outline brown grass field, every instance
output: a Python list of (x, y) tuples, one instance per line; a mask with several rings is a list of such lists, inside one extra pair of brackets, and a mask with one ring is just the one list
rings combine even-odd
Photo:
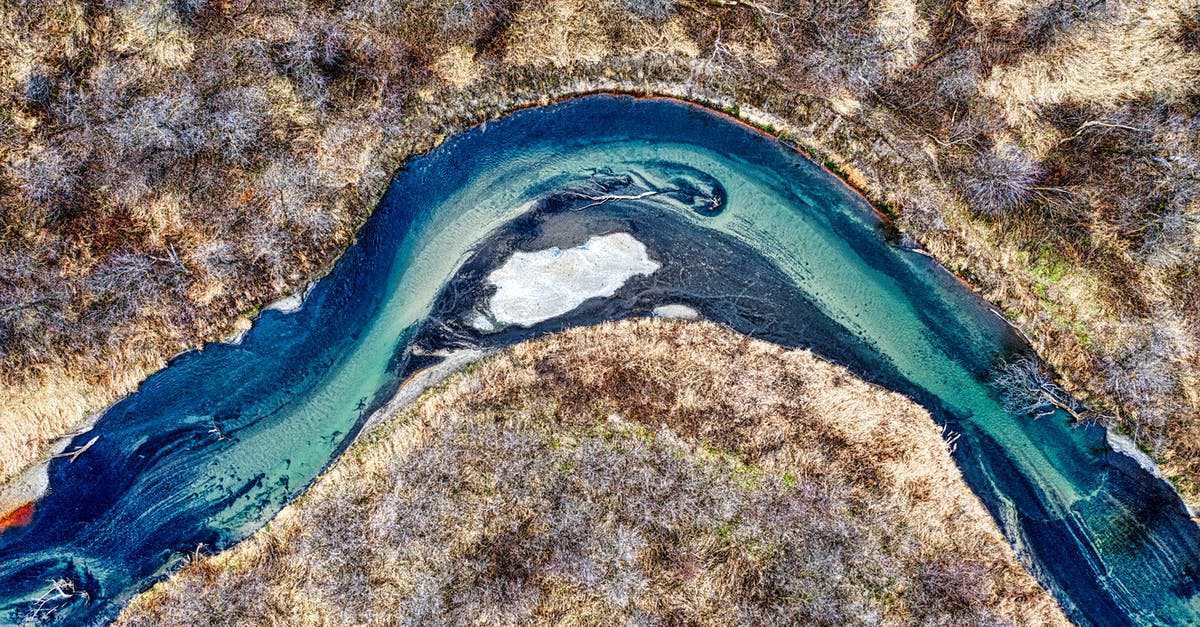
[(635, 320), (578, 329), (516, 346), (453, 377), (364, 436), (303, 497), (250, 539), (217, 557), (196, 557), (174, 576), (140, 597), (121, 614), (120, 625), (569, 624), (1066, 625), (1055, 603), (1019, 565), (985, 510), (962, 480), (937, 427), (913, 401), (861, 381), (812, 355), (749, 339), (714, 324)]
[(721, 0), (424, 0), (404, 3), (223, 0), (0, 0), (0, 482), (45, 454), (50, 443), (120, 396), (177, 352), (224, 335), (266, 303), (317, 278), (351, 239), (400, 163), (456, 131), (519, 106), (602, 87), (682, 95), (757, 116), (854, 183), (912, 236), (1021, 325), (1069, 389), (1088, 399), (1106, 423), (1135, 437), (1194, 505), (1200, 498), (1200, 157), (1200, 8), (1194, 0), (1115, 1)]

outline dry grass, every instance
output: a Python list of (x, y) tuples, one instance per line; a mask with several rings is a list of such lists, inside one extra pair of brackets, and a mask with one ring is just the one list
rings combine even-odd
[(297, 289), (324, 270), (364, 218), (403, 158), (428, 148), (448, 134), (512, 108), (604, 84), (756, 107), (775, 128), (829, 161), (887, 210), (931, 252), (1019, 322), (1072, 390), (1086, 397), (1153, 454), (1193, 504), (1200, 492), (1200, 226), (1200, 7), (1190, 0), (942, 2), (833, 0), (609, 1), (434, 0), (396, 5), (370, 0), (329, 3), (6, 1), (0, 4), (0, 478), (10, 477), (91, 411), (106, 405), (177, 351), (220, 336), (261, 303)]
[(515, 347), (454, 378), (354, 446), (308, 493), (267, 528), (225, 554), (196, 560), (125, 610), (120, 625), (485, 623), (592, 624), (1066, 624), (1050, 597), (1022, 570), (981, 505), (965, 486), (928, 414), (902, 396), (871, 386), (812, 356), (739, 336), (714, 324), (637, 320), (579, 329)]

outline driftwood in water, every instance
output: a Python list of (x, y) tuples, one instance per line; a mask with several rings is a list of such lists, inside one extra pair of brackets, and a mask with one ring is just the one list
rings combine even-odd
[(1027, 413), (1038, 418), (1053, 414), (1055, 410), (1060, 410), (1068, 414), (1076, 422), (1095, 420), (1096, 416), (1055, 383), (1038, 361), (1029, 357), (1023, 356), (1001, 367), (993, 382), (1002, 393), (1006, 410), (1012, 413)]
[(70, 462), (72, 463), (77, 460), (79, 456), (85, 452), (97, 442), (100, 436), (98, 434), (82, 446), (75, 450), (70, 452), (64, 452), (53, 456), (53, 458), (69, 458)]

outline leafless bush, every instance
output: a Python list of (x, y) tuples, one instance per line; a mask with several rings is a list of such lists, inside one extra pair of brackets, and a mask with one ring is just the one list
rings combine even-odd
[(1176, 107), (1159, 107), (1154, 115), (1125, 115), (1120, 121), (1129, 128), (1146, 128), (1145, 132), (1131, 133), (1142, 140), (1131, 152), (1129, 159), (1140, 159), (1142, 168), (1126, 167), (1126, 177), (1136, 179), (1128, 181), (1142, 200), (1132, 211), (1143, 236), (1139, 251), (1152, 268), (1167, 268), (1200, 262), (1200, 154), (1192, 153), (1188, 147), (1200, 145), (1200, 116), (1185, 116)]
[(930, 185), (920, 187), (897, 194), (898, 203), (902, 209), (901, 214), (901, 223), (915, 234), (923, 235), (928, 233), (946, 231), (948, 228), (942, 208), (947, 200), (942, 190)]
[(222, 238), (205, 242), (194, 249), (190, 260), (202, 273), (220, 280), (233, 279), (236, 272), (236, 262), (240, 259), (234, 246)]
[(1001, 215), (1021, 205), (1029, 199), (1042, 173), (1041, 166), (1024, 151), (1012, 144), (1002, 144), (991, 149), (977, 153), (967, 174), (965, 183), (971, 205), (980, 212), (991, 215)]
[(278, 45), (273, 49), (275, 62), (290, 78), (301, 99), (319, 109), (324, 105), (328, 95), (327, 87), (330, 77), (327, 69), (336, 63), (336, 45), (326, 45), (326, 39), (316, 25), (311, 24), (306, 28), (299, 29), (292, 39)]
[(865, 96), (882, 83), (886, 75), (884, 50), (889, 46), (874, 37), (867, 25), (874, 19), (869, 6), (852, 0), (836, 0), (797, 7), (784, 6), (780, 12), (782, 23), (770, 31), (789, 62), (781, 69), (784, 74), (793, 73), (800, 89), (830, 95), (848, 92)]
[(122, 54), (135, 56), (152, 66), (151, 71), (158, 72), (180, 69), (189, 64), (196, 44), (182, 18), (188, 17), (179, 13), (180, 8), (186, 9), (186, 5), (166, 0), (127, 0), (110, 4), (113, 33), (113, 38), (108, 42), (112, 49)]
[(62, 149), (52, 146), (31, 146), (27, 154), (10, 166), (10, 175), (17, 183), (21, 191), (30, 201), (37, 203), (68, 202), (73, 194), (80, 177), (79, 170), (82, 164)]
[(208, 103), (209, 112), (207, 114), (210, 125), (210, 140), (221, 155), (228, 160), (243, 165), (250, 163), (250, 152), (259, 143), (264, 121), (269, 114), (270, 101), (266, 93), (259, 87), (245, 87), (220, 93)]
[(1155, 218), (1141, 247), (1149, 265), (1158, 268), (1177, 267), (1187, 263), (1195, 263), (1200, 257), (1200, 201), (1194, 207), (1169, 210)]
[(41, 71), (31, 71), (21, 82), (19, 88), (21, 97), (25, 99), (30, 105), (39, 107), (51, 103), (56, 85), (54, 80)]
[(205, 144), (206, 122), (201, 120), (199, 102), (191, 89), (185, 87), (173, 93), (163, 93), (134, 99), (129, 108), (119, 119), (104, 128), (114, 150), (116, 159), (136, 162), (152, 158), (165, 163), (191, 156)]
[(1024, 44), (1031, 51), (1044, 52), (1048, 46), (1070, 36), (1080, 28), (1088, 28), (1090, 23), (1110, 23), (1117, 20), (1123, 8), (1120, 3), (1097, 3), (1084, 0), (1068, 0), (1031, 6), (1023, 18), (1018, 30), (1024, 37)]
[(172, 0), (172, 7), (181, 22), (190, 24), (202, 15), (213, 4), (208, 0)]
[(1123, 408), (1135, 418), (1125, 425), (1131, 436), (1139, 443), (1152, 448), (1156, 455), (1162, 453), (1170, 428), (1181, 428), (1168, 422), (1173, 394), (1180, 383), (1181, 361), (1179, 321), (1168, 315), (1161, 315), (1158, 323), (1151, 329), (1128, 323), (1111, 328), (1113, 349), (1100, 357), (1096, 371), (1106, 389), (1122, 402)]
[(512, 0), (457, 0), (449, 5), (445, 13), (445, 23), (447, 28), (460, 31), (475, 32), (486, 28), (497, 21), (507, 18), (511, 13), (516, 3)]
[(1096, 419), (1069, 394), (1060, 388), (1046, 372), (1041, 364), (1032, 357), (1022, 356), (1002, 366), (993, 378), (993, 383), (1003, 398), (1006, 411), (1015, 415), (1027, 415), (1038, 418), (1050, 415), (1058, 411), (1063, 411), (1069, 414), (1076, 420), (1091, 420)]
[(153, 290), (153, 261), (146, 255), (126, 250), (113, 254), (90, 278), (88, 285), (92, 293), (100, 298), (118, 298), (137, 304), (141, 297)]
[(666, 19), (676, 11), (676, 0), (620, 0), (621, 3), (627, 10), (640, 17), (655, 22), (660, 22)]

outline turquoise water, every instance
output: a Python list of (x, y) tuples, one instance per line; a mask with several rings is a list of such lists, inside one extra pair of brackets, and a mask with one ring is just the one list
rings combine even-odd
[[(31, 525), (0, 534), (0, 606), (9, 620), (31, 617), (51, 622), (102, 621), (198, 544), (220, 549), (248, 535), (306, 487), (410, 372), (429, 363), (429, 350), (499, 345), (573, 324), (646, 313), (656, 304), (683, 303), (745, 332), (789, 345), (807, 347), (875, 382), (910, 395), (960, 437), (955, 454), (959, 467), (1025, 561), (1078, 622), (1190, 624), (1200, 609), (1200, 534), (1168, 487), (1105, 446), (1101, 429), (1070, 427), (1064, 414), (1041, 418), (1007, 414), (990, 380), (1000, 362), (1028, 351), (1005, 322), (931, 260), (898, 244), (868, 206), (836, 178), (777, 141), (712, 112), (674, 101), (594, 96), (523, 111), (464, 133), (403, 169), (351, 248), (294, 313), (265, 312), (239, 345), (213, 345), (181, 356), (108, 411), (79, 443), (101, 436), (74, 464), (61, 460), (51, 465), (51, 494), (37, 504)], [(488, 290), (482, 278), (512, 250), (577, 245), (592, 235), (617, 231), (632, 233), (664, 267), (649, 276), (632, 279), (618, 294), (536, 327), (482, 334), (462, 324), (467, 314), (484, 306)], [(72, 581), (74, 594), (48, 593), (54, 578)]]

